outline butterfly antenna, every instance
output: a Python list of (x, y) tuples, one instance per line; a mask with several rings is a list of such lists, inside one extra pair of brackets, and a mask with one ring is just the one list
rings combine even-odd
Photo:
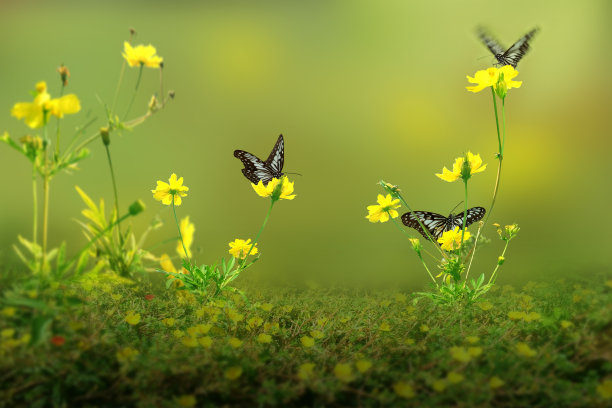
[(303, 175), (299, 173), (289, 172), (284, 172), (284, 174), (292, 174), (301, 176)]
[(460, 202), (454, 207), (453, 208), (450, 212), (452, 214), (457, 207), (463, 203), (463, 201)]

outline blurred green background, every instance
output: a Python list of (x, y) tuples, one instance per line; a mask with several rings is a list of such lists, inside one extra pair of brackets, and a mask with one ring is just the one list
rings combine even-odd
[[(227, 254), (229, 240), (255, 236), (267, 209), (268, 200), (258, 198), (240, 171), (241, 163), (231, 155), (234, 149), (243, 149), (265, 158), (281, 132), (286, 136), (285, 170), (304, 174), (295, 178), (296, 200), (279, 202), (260, 241), (262, 260), (246, 273), (246, 279), (305, 280), (420, 287), (429, 280), (405, 238), (390, 224), (370, 224), (364, 217), (381, 190), (375, 183), (381, 179), (400, 185), (412, 208), (447, 213), (462, 199), (462, 184), (444, 182), (433, 176), (466, 150), (481, 154), (489, 168), (472, 179), (470, 205), (489, 206), (495, 177), (496, 136), (490, 93), (467, 93), (465, 76), (490, 66), (493, 58), (472, 32), (477, 24), (486, 24), (507, 47), (535, 25), (542, 29), (518, 67), (523, 88), (511, 91), (507, 101), (507, 143), (501, 189), (491, 222), (521, 224), (521, 234), (511, 245), (498, 281), (518, 283), (570, 273), (591, 274), (610, 269), (611, 223), (607, 212), (612, 195), (610, 187), (610, 49), (612, 4), (608, 1), (502, 2), (480, 1), (354, 1), (209, 2), (1, 2), (0, 131), (6, 130), (16, 139), (31, 131), (8, 114), (14, 102), (31, 100), (29, 92), (37, 81), (46, 80), (54, 97), (61, 87), (55, 69), (63, 62), (73, 72), (67, 92), (78, 94), (84, 110), (64, 120), (64, 129), (74, 129), (90, 115), (103, 119), (101, 100), (111, 103), (121, 67), (123, 43), (131, 26), (138, 31), (134, 43), (154, 44), (165, 62), (165, 87), (176, 91), (176, 100), (142, 126), (113, 139), (111, 145), (123, 207), (141, 197), (149, 208), (132, 222), (139, 232), (159, 213), (166, 225), (150, 237), (151, 245), (175, 234), (170, 210), (153, 200), (150, 190), (175, 171), (191, 189), (178, 215), (190, 215), (196, 226), (195, 246), (199, 262), (210, 262)], [(91, 144), (92, 155), (75, 174), (56, 176), (51, 189), (50, 244), (67, 240), (73, 252), (86, 243), (76, 222), (83, 205), (73, 187), (79, 185), (94, 198), (112, 202), (112, 188), (102, 143)], [(11, 246), (18, 235), (31, 236), (31, 168), (26, 159), (0, 144), (1, 215), (0, 256), (4, 263), (16, 262)], [(158, 90), (158, 71), (146, 69), (133, 113), (144, 112), (151, 94)], [(476, 272), (490, 272), (503, 245), (496, 239), (478, 255)], [(119, 100), (125, 108), (138, 71), (128, 70)], [(167, 244), (161, 250), (173, 254), (175, 245)], [(493, 227), (488, 226), (487, 235), (495, 239)]]

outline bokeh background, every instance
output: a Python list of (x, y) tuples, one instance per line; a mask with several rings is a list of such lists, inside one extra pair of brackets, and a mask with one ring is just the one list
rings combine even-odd
[[(78, 94), (84, 110), (64, 120), (64, 129), (73, 129), (91, 117), (99, 117), (96, 127), (103, 125), (103, 101), (111, 103), (122, 63), (121, 52), (131, 26), (138, 31), (134, 43), (154, 44), (165, 62), (165, 88), (176, 90), (176, 98), (166, 109), (135, 130), (113, 138), (111, 145), (123, 206), (140, 197), (149, 208), (132, 223), (141, 232), (157, 213), (167, 224), (148, 241), (152, 245), (176, 234), (169, 209), (154, 201), (149, 191), (175, 171), (191, 189), (178, 216), (190, 215), (196, 226), (196, 259), (209, 263), (227, 254), (229, 240), (255, 236), (267, 209), (268, 201), (257, 197), (240, 171), (242, 165), (231, 153), (240, 148), (265, 158), (281, 132), (286, 140), (285, 170), (304, 174), (294, 177), (297, 199), (278, 203), (259, 243), (263, 259), (245, 274), (245, 280), (301, 281), (422, 288), (428, 279), (409, 245), (392, 224), (371, 224), (363, 217), (381, 189), (375, 184), (380, 178), (399, 185), (413, 208), (447, 213), (463, 199), (461, 183), (445, 183), (433, 175), (468, 149), (483, 156), (490, 168), (472, 179), (470, 205), (489, 206), (495, 177), (496, 136), (490, 93), (467, 93), (465, 76), (492, 64), (492, 56), (474, 35), (474, 26), (485, 24), (508, 46), (534, 26), (542, 28), (518, 68), (524, 86), (508, 95), (506, 159), (498, 201), (491, 222), (521, 224), (520, 237), (512, 242), (498, 281), (516, 283), (575, 273), (587, 276), (610, 269), (610, 148), (612, 3), (608, 1), (503, 2), (479, 1), (351, 1), (173, 2), (150, 1), (68, 2), (3, 1), (0, 5), (0, 131), (6, 130), (16, 139), (32, 131), (8, 114), (14, 102), (31, 100), (29, 92), (37, 81), (46, 80), (55, 96), (61, 87), (55, 69), (63, 62), (73, 73), (67, 91)], [(66, 240), (72, 252), (86, 243), (75, 220), (84, 206), (73, 188), (77, 184), (93, 197), (112, 202), (112, 188), (102, 143), (91, 144), (92, 154), (75, 174), (56, 176), (51, 189), (50, 245)], [(3, 264), (17, 263), (11, 247), (19, 233), (29, 238), (31, 227), (31, 167), (26, 160), (3, 144), (0, 148), (0, 256)], [(158, 90), (158, 71), (146, 69), (133, 113), (145, 112), (150, 95)], [(478, 255), (476, 272), (491, 272), (502, 246), (496, 239)], [(125, 107), (137, 77), (137, 68), (127, 72), (118, 105)], [(174, 253), (174, 245), (168, 243), (156, 252)], [(494, 239), (494, 229), (489, 226), (485, 233)]]

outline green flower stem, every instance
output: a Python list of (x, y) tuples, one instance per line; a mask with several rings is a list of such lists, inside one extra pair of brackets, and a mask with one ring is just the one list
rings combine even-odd
[(36, 164), (34, 159), (32, 167), (32, 182), (33, 204), (33, 241), (36, 245), (37, 241), (37, 218), (38, 208), (37, 185), (37, 181)]
[[(494, 284), (495, 282), (494, 278), (500, 266), (499, 262), (498, 262), (487, 284), (488, 285), (492, 283)], [(509, 244), (509, 241), (511, 240), (507, 240), (503, 251), (501, 255), (502, 259), (504, 257)]]
[(265, 226), (266, 225), (270, 215), (273, 207), (276, 201), (276, 200), (271, 199), (271, 203), (265, 218), (247, 254), (244, 258), (239, 268), (239, 271), (243, 269), (247, 259), (250, 254), (258, 241), (259, 238)]
[(112, 105), (111, 106), (111, 115), (113, 114), (118, 96), (121, 86), (124, 75), (126, 63), (125, 59), (124, 58), (123, 63), (121, 69), (119, 78), (115, 92)]
[(189, 255), (189, 254), (184, 243), (184, 242), (180, 228), (180, 225), (176, 214), (175, 207), (174, 199), (174, 195), (173, 194), (172, 201), (172, 206), (174, 217), (176, 222), (180, 240), (185, 253), (185, 255), (190, 265), (191, 263)]
[[(59, 117), (57, 117), (56, 120), (57, 125), (56, 130), (56, 140), (55, 151), (54, 160), (57, 162), (59, 159), (60, 151), (59, 153), (60, 147), (60, 128), (61, 122)], [(60, 90), (60, 97), (63, 96), (65, 86), (63, 80), (62, 82), (62, 86)]]
[[(427, 235), (429, 240), (433, 243), (434, 243), (435, 248), (436, 246), (442, 255), (444, 259), (448, 259), (448, 255), (442, 250), (440, 246), (429, 232), (429, 231), (417, 217), (417, 221), (423, 231), (425, 231)], [(401, 194), (397, 191), (397, 196), (410, 212), (414, 212), (413, 211)]]
[[(407, 233), (405, 229), (403, 229), (399, 223), (394, 218), (390, 217), (394, 224), (398, 229), (399, 231), (410, 239), (414, 239), (413, 238), (410, 234)], [(432, 254), (428, 251), (426, 249), (422, 248), (422, 250), (435, 260), (437, 261), (438, 259)]]
[(138, 91), (141, 80), (144, 65), (141, 63), (139, 72), (136, 84), (132, 98), (124, 115), (123, 121), (124, 120), (125, 121), (130, 111)]
[[(437, 288), (438, 286), (437, 282), (428, 268), (422, 256), (418, 251), (417, 254), (422, 264), (426, 270), (432, 280), (436, 286)], [(410, 238), (412, 238), (410, 235), (405, 232), (393, 217), (390, 218), (393, 222), (402, 233)], [(426, 252), (429, 254), (427, 251)]]
[[(464, 244), (464, 238), (466, 227), (467, 216), (468, 206), (468, 180), (466, 179), (464, 180), (465, 190), (465, 198), (464, 203), (465, 201), (465, 207), (463, 219), (462, 232), (461, 238), (460, 249)], [(467, 276), (466, 274), (466, 278), (467, 280)]]
[(43, 127), (44, 143), (43, 156), (44, 154), (44, 166), (43, 189), (43, 214), (42, 259), (40, 272), (43, 272), (46, 263), (47, 249), (48, 225), (49, 201), (49, 189), (50, 179), (48, 158), (47, 149), (49, 143), (46, 116), (46, 112), (43, 112), (44, 123)]
[[(115, 212), (118, 217), (119, 213), (119, 205), (117, 185), (113, 166), (109, 146), (106, 144), (104, 144), (106, 150), (107, 156), (111, 177), (113, 187), (114, 197), (115, 208)], [(123, 236), (122, 236), (120, 224), (117, 225), (121, 245), (123, 245)]]

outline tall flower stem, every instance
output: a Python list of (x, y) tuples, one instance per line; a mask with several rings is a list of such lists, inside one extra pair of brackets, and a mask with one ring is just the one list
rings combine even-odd
[[(60, 150), (60, 133), (61, 125), (60, 127), (61, 122), (59, 116), (56, 120), (57, 127), (56, 130), (56, 139), (55, 152), (54, 159), (56, 162), (59, 160)], [(62, 82), (62, 86), (60, 90), (60, 97), (63, 96), (65, 86), (63, 80)]]
[(244, 258), (239, 268), (239, 270), (243, 269), (247, 259), (250, 254), (258, 241), (263, 231), (271, 213), (273, 207), (276, 201), (276, 200), (272, 199), (271, 202), (270, 206), (263, 222), (248, 252)]
[(180, 225), (176, 213), (175, 207), (174, 196), (172, 198), (172, 208), (177, 227), (179, 235), (180, 240), (184, 251), (185, 252), (185, 256), (190, 264), (191, 264), (189, 254), (184, 243), (184, 240), (180, 229)]
[[(437, 288), (438, 286), (437, 282), (435, 279), (426, 264), (420, 252), (416, 252), (422, 264), (426, 270), (428, 274), (436, 286)], [(394, 218), (390, 217), (393, 222), (402, 233), (410, 238), (411, 238), (401, 227)], [(427, 252), (430, 256), (432, 255)]]
[(47, 113), (43, 111), (44, 125), (43, 124), (44, 145), (43, 151), (44, 159), (43, 193), (43, 220), (42, 243), (42, 253), (41, 272), (43, 272), (45, 268), (47, 253), (48, 220), (49, 208), (49, 190), (50, 178), (47, 147), (49, 143), (46, 117)]
[(141, 80), (143, 70), (144, 66), (145, 65), (141, 64), (136, 84), (131, 100), (125, 113), (124, 116), (123, 120), (125, 121), (130, 111), (138, 91)]
[[(464, 198), (465, 207), (463, 219), (462, 231), (461, 242), (460, 246), (463, 246), (464, 242), (464, 238), (466, 227), (467, 216), (468, 210), (468, 180), (466, 179), (464, 180), (465, 192), (465, 200)], [(467, 280), (467, 276), (466, 274), (466, 278)]]
[(37, 179), (36, 164), (33, 160), (32, 173), (32, 183), (33, 205), (33, 241), (36, 245), (37, 241), (37, 231), (38, 209), (38, 204), (37, 183)]
[[(394, 218), (390, 217), (394, 224), (398, 229), (401, 233), (408, 237), (408, 239), (414, 239), (411, 235), (406, 232), (405, 229), (401, 228), (401, 226)], [(428, 251), (424, 249), (421, 249), (435, 260), (437, 260), (437, 258), (432, 254)]]
[[(488, 282), (487, 281), (487, 285), (493, 283), (494, 285), (495, 281), (494, 278), (500, 266), (501, 266), (499, 262), (498, 262)], [(509, 240), (507, 240), (504, 249), (501, 256), (503, 258), (505, 254), (509, 244)]]
[[(104, 143), (107, 155), (107, 158), (111, 175), (111, 178), (113, 186), (114, 198), (115, 207), (115, 211), (117, 218), (119, 215), (119, 203), (117, 186), (116, 179), (112, 162), (111, 157), (109, 146), (107, 143)], [(119, 234), (120, 243), (123, 245), (123, 237), (121, 231), (120, 223), (118, 223), (117, 226)]]

